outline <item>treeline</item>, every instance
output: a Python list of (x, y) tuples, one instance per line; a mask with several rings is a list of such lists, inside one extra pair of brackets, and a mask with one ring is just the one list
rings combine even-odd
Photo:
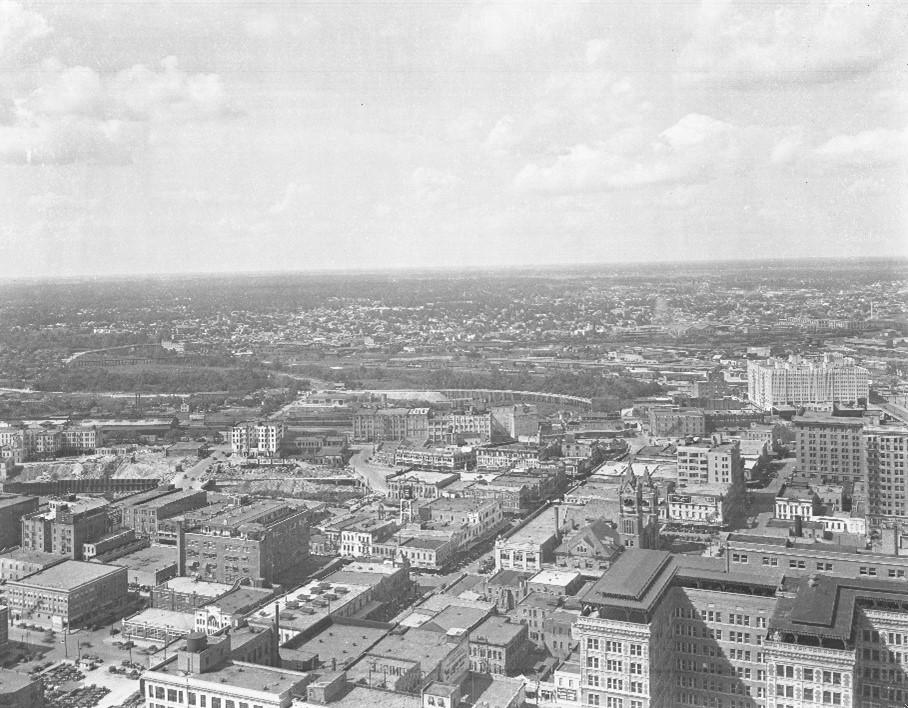
[(663, 388), (654, 382), (644, 382), (626, 375), (605, 375), (593, 372), (559, 372), (540, 376), (522, 373), (506, 373), (493, 371), (488, 373), (465, 372), (448, 369), (439, 369), (423, 373), (426, 386), (434, 388), (479, 388), (530, 391), (578, 396), (586, 398), (615, 397), (623, 404), (628, 403), (639, 397), (663, 394)]
[(217, 369), (213, 368), (180, 368), (140, 369), (133, 371), (113, 371), (99, 367), (61, 368), (38, 374), (33, 386), (36, 390), (72, 392), (77, 391), (131, 391), (147, 393), (187, 393), (207, 391), (226, 391), (247, 392), (274, 385), (274, 379), (270, 373), (248, 368)]

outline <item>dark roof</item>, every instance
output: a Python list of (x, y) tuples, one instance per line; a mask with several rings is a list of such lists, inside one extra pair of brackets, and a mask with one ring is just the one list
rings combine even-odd
[(613, 601), (630, 601), (633, 605), (642, 602), (660, 579), (666, 582), (671, 576), (671, 572), (665, 573), (671, 562), (671, 554), (666, 551), (648, 550), (633, 548), (624, 552), (593, 586), (585, 599), (595, 602), (602, 602), (605, 597)]
[(730, 534), (728, 537), (728, 542), (758, 545), (787, 547), (790, 544), (786, 538), (766, 535), (744, 534)]

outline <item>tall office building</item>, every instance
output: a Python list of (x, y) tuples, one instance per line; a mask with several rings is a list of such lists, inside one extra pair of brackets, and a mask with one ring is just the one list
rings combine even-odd
[(868, 370), (855, 365), (852, 359), (827, 353), (822, 360), (806, 360), (799, 356), (792, 356), (787, 360), (775, 359), (748, 362), (748, 399), (759, 407), (768, 410), (781, 405), (830, 405), (835, 402), (855, 403), (866, 400), (869, 394)]
[(863, 437), (866, 463), (868, 506), (869, 516), (877, 520), (908, 520), (908, 437), (908, 427), (899, 425), (885, 426), (880, 425), (864, 428)]
[(814, 575), (788, 576), (768, 568), (757, 572), (727, 570), (723, 559), (677, 556), (661, 551), (628, 549), (582, 598), (582, 613), (574, 627), (574, 638), (579, 641), (581, 679), (580, 705), (607, 708), (671, 708), (693, 706), (712, 708), (818, 708), (824, 706), (875, 708), (902, 706), (908, 697), (908, 650), (908, 626), (903, 619), (908, 608), (908, 587), (901, 581)]
[(865, 422), (860, 418), (837, 417), (816, 413), (794, 417), (792, 424), (794, 434), (798, 469), (809, 478), (831, 483), (856, 482), (863, 480), (862, 432)]

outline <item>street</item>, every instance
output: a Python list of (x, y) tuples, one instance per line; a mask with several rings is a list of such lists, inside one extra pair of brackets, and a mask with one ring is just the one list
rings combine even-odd
[(229, 459), (231, 452), (230, 444), (212, 445), (212, 453), (200, 460), (194, 465), (187, 470), (179, 473), (172, 479), (171, 483), (175, 486), (184, 490), (197, 489), (201, 489), (204, 483), (204, 476), (212, 465), (221, 462), (225, 462)]
[(364, 446), (357, 450), (353, 457), (350, 459), (349, 464), (373, 491), (383, 494), (387, 494), (388, 486), (386, 476), (392, 472), (393, 468), (368, 462), (367, 459), (371, 457), (373, 446), (370, 444)]

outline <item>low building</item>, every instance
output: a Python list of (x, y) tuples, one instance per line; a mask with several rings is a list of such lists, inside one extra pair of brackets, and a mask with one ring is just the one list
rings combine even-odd
[(194, 610), (194, 619), (196, 631), (213, 634), (229, 627), (235, 629), (245, 624), (247, 616), (262, 607), (277, 595), (274, 589), (259, 588), (248, 586), (238, 586), (216, 599)]
[(174, 577), (155, 587), (152, 592), (152, 606), (157, 608), (183, 612), (189, 612), (216, 600), (231, 591), (234, 586), (229, 584), (206, 581), (188, 577)]
[(355, 522), (345, 526), (340, 531), (340, 555), (357, 558), (370, 556), (375, 554), (374, 547), (388, 539), (397, 529), (397, 525), (393, 521), (366, 517), (355, 520)]
[[(356, 617), (370, 602), (370, 587), (359, 585), (332, 583), (324, 581), (312, 581), (306, 585), (269, 602), (247, 617), (248, 624), (263, 627), (273, 627), (276, 611), (279, 619), (279, 638), (281, 643), (287, 642), (312, 631), (330, 618), (347, 617)], [(201, 613), (206, 607), (196, 612)]]
[(429, 682), (436, 681), (448, 684), (460, 684), (466, 676), (469, 669), (469, 632), (461, 628), (454, 628), (445, 633), (419, 628), (415, 628), (402, 633), (392, 633), (383, 638), (352, 667), (347, 672), (349, 681), (375, 687), (380, 686), (399, 693), (414, 693)]
[(190, 613), (154, 608), (149, 608), (122, 620), (122, 633), (123, 637), (134, 640), (144, 640), (166, 644), (186, 636), (194, 630), (194, 615)]
[(0, 579), (7, 581), (20, 579), (59, 564), (67, 560), (66, 556), (38, 551), (28, 550), (17, 548), (0, 556)]
[(103, 618), (120, 610), (127, 598), (127, 569), (123, 567), (68, 560), (22, 579), (7, 583), (7, 597), (10, 609), (15, 619), (41, 623), (59, 629), (67, 627), (74, 628)]
[(799, 516), (802, 520), (807, 520), (819, 513), (820, 507), (820, 501), (813, 489), (806, 485), (801, 486), (792, 484), (783, 484), (775, 498), (774, 517), (783, 520), (792, 520)]
[(393, 538), (373, 546), (374, 556), (395, 560), (405, 559), (413, 567), (430, 570), (441, 570), (452, 561), (460, 544), (451, 537), (424, 537), (399, 534)]
[(519, 443), (507, 443), (503, 444), (483, 446), (476, 449), (476, 466), (481, 469), (507, 469), (518, 465), (533, 466), (544, 460), (545, 458), (539, 447)]
[(558, 507), (553, 507), (545, 510), (509, 536), (495, 541), (496, 570), (507, 569), (529, 571), (540, 571), (544, 563), (554, 563), (554, 550), (561, 542), (560, 524)]
[(704, 484), (676, 490), (668, 496), (668, 510), (669, 520), (677, 523), (716, 526), (724, 526), (728, 524), (730, 517), (736, 506), (737, 497), (734, 486), (729, 484)]
[(470, 654), (470, 671), (510, 676), (521, 670), (524, 660), (531, 648), (528, 636), (528, 627), (523, 624), (510, 622), (507, 618), (494, 616), (487, 619), (470, 632), (469, 648)]
[[(91, 560), (100, 556), (102, 561), (104, 556), (113, 553), (120, 549), (125, 546), (133, 546), (137, 545), (135, 532), (131, 529), (117, 529), (101, 537), (94, 541), (83, 544), (83, 560)], [(142, 540), (140, 544), (147, 545), (147, 540)]]
[(578, 592), (585, 582), (582, 575), (577, 571), (554, 569), (544, 569), (531, 576), (527, 581), (527, 591), (532, 592), (539, 592), (551, 595), (563, 597), (572, 596)]
[(345, 584), (365, 586), (370, 588), (370, 600), (384, 602), (394, 602), (399, 601), (412, 595), (414, 591), (414, 585), (410, 577), (408, 569), (405, 565), (397, 564), (354, 561), (340, 570), (333, 573), (326, 577), (324, 581), (336, 584)]
[(150, 546), (109, 561), (110, 564), (126, 568), (128, 572), (128, 583), (131, 588), (140, 588), (149, 590), (178, 575), (178, 562), (176, 550), (169, 546)]
[(44, 708), (45, 704), (44, 693), (44, 682), (40, 678), (16, 671), (5, 669), (0, 669), (0, 704), (6, 708)]
[(588, 577), (597, 577), (609, 568), (623, 549), (619, 533), (613, 525), (604, 519), (598, 519), (567, 535), (565, 539), (554, 551), (556, 566), (561, 569), (574, 569)]
[(421, 518), (433, 522), (464, 526), (466, 532), (461, 546), (469, 547), (499, 530), (504, 522), (502, 506), (490, 500), (455, 498), (440, 498), (420, 506), (418, 512)]
[(460, 476), (456, 473), (423, 471), (411, 471), (388, 480), (388, 498), (395, 501), (403, 499), (435, 499), (442, 496), (441, 490), (448, 485), (458, 480)]
[(194, 632), (187, 636), (184, 647), (174, 656), (154, 666), (143, 674), (140, 683), (140, 693), (146, 697), (146, 706), (207, 706), (211, 708), (226, 708), (230, 706), (243, 706), (265, 708), (289, 708), (295, 695), (303, 695), (305, 686), (313, 679), (309, 675), (285, 669), (231, 660), (231, 636), (208, 637)]
[(476, 460), (475, 452), (472, 447), (450, 445), (442, 447), (405, 447), (401, 445), (395, 450), (394, 459), (394, 464), (400, 466), (413, 466), (430, 470), (465, 470), (475, 468)]

